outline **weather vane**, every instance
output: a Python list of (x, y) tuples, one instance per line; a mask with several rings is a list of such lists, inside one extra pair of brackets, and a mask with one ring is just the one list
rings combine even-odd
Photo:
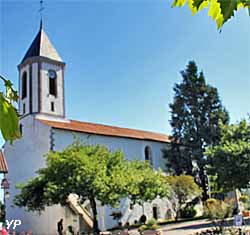
[(43, 16), (42, 18), (42, 12), (45, 8), (43, 6), (43, 0), (40, 0), (40, 7), (39, 11), (40, 15), (40, 28), (42, 28), (42, 22), (43, 24), (42, 20)]

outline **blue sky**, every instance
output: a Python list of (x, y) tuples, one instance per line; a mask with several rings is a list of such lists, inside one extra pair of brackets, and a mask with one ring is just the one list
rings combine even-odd
[[(219, 33), (214, 22), (207, 15), (206, 10), (193, 17), (187, 8), (171, 8), (170, 0), (124, 0), (108, 1), (104, 0), (80, 1), (45, 1), (44, 22), (45, 30), (61, 56), (67, 65), (65, 76), (66, 96), (66, 112), (68, 118), (159, 132), (170, 134), (171, 130), (169, 123), (170, 116), (168, 104), (172, 101), (174, 84), (181, 81), (180, 71), (184, 69), (189, 60), (195, 60), (200, 69), (204, 71), (207, 82), (218, 88), (223, 103), (230, 113), (231, 123), (245, 117), (250, 108), (250, 38), (249, 17), (244, 9), (238, 12), (234, 18), (224, 25), (221, 33)], [(18, 74), (17, 67), (36, 34), (39, 27), (39, 1), (14, 1), (0, 0), (0, 73), (13, 81), (17, 89)], [(4, 141), (0, 137), (0, 145)]]

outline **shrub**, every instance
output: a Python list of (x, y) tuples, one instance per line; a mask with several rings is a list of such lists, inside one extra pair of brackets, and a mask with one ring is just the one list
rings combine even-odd
[(206, 200), (206, 204), (212, 204), (217, 203), (217, 199), (213, 198), (210, 198)]
[(178, 220), (178, 218), (181, 214), (181, 209), (185, 207), (189, 201), (191, 201), (196, 198), (201, 196), (202, 192), (202, 190), (196, 183), (193, 177), (188, 175), (181, 175), (179, 176), (166, 176), (166, 181), (170, 186), (175, 197), (177, 201), (174, 207), (173, 208), (175, 212), (176, 216), (175, 219)]
[(147, 230), (157, 230), (159, 227), (156, 220), (154, 219), (149, 219), (147, 223), (144, 225), (140, 226), (139, 231), (140, 232)]
[(143, 225), (139, 227), (139, 231), (141, 232), (147, 229), (147, 226), (145, 225)]
[(214, 224), (220, 231), (222, 231), (224, 227), (225, 218), (229, 217), (232, 215), (233, 211), (233, 206), (229, 202), (213, 199), (209, 199), (205, 202), (204, 209), (205, 213), (204, 213)]
[(214, 199), (215, 200), (208, 199), (205, 203), (205, 215), (209, 217), (211, 219), (224, 219), (231, 216), (232, 214), (233, 209), (231, 204), (225, 201), (222, 201)]
[(243, 203), (247, 203), (249, 199), (248, 198), (246, 195), (242, 195), (239, 200)]
[(147, 223), (147, 226), (154, 226), (152, 225), (157, 224), (157, 222), (154, 218), (150, 219), (149, 219)]
[(181, 210), (181, 214), (180, 212), (182, 218), (191, 218), (195, 217), (196, 213), (196, 211), (194, 207), (195, 206), (188, 206)]
[(239, 200), (243, 203), (245, 210), (250, 210), (250, 196), (244, 195), (242, 195)]

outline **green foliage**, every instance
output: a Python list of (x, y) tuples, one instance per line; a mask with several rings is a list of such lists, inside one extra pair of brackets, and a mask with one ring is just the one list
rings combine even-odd
[(18, 127), (18, 123), (19, 121), (17, 112), (14, 106), (13, 107), (13, 102), (17, 102), (18, 98), (17, 92), (13, 90), (11, 81), (6, 79), (0, 75), (0, 80), (2, 80), (4, 84), (5, 88), (5, 93), (4, 91), (0, 91), (0, 130), (4, 139), (11, 142), (11, 143), (16, 139), (21, 137), (21, 134)]
[(147, 225), (150, 226), (154, 226), (152, 225), (157, 224), (157, 222), (154, 218), (152, 218), (148, 220)]
[(245, 211), (246, 210), (250, 210), (250, 196), (244, 195), (242, 195), (239, 200), (243, 203)]
[(176, 219), (177, 220), (183, 208), (187, 203), (189, 201), (190, 201), (195, 198), (200, 196), (202, 191), (199, 186), (195, 183), (194, 178), (191, 176), (185, 175), (182, 175), (178, 176), (168, 176), (166, 177), (166, 181), (170, 186), (170, 187), (174, 194), (177, 200), (177, 204), (175, 205)]
[(242, 195), (239, 200), (240, 201), (244, 203), (248, 203), (247, 202), (249, 199), (247, 195)]
[(218, 200), (214, 198), (210, 198), (206, 200), (206, 204), (213, 205), (215, 205), (217, 201)]
[(211, 220), (218, 219), (224, 219), (228, 217), (231, 209), (230, 205), (223, 201), (217, 200), (216, 199), (212, 200), (206, 201), (205, 206), (205, 216), (209, 217)]
[(180, 214), (181, 218), (191, 218), (195, 217), (196, 213), (196, 211), (193, 205), (188, 205), (190, 206), (187, 206), (182, 209), (181, 208)]
[(222, 132), (222, 136), (220, 142), (216, 146), (207, 148), (206, 155), (208, 156), (211, 165), (209, 169), (209, 173), (216, 176), (216, 182), (219, 187), (224, 189), (225, 192), (230, 191), (239, 188), (245, 188), (249, 187), (250, 175), (250, 119), (248, 120), (241, 120), (238, 124), (226, 125), (221, 125)]
[(152, 218), (153, 219), (149, 219), (147, 223), (144, 225), (140, 226), (139, 231), (140, 232), (142, 232), (146, 230), (156, 230), (160, 228), (160, 226), (158, 225), (156, 220)]
[(223, 194), (223, 190), (218, 186), (217, 181), (217, 176), (215, 175), (209, 175), (209, 180), (210, 196), (213, 197), (217, 197), (212, 195), (214, 195)]
[(151, 166), (148, 162), (136, 161), (131, 161), (126, 163), (129, 165), (125, 168), (127, 173), (126, 176), (127, 183), (126, 188), (126, 193), (135, 205), (136, 202), (140, 204), (146, 201), (150, 202), (154, 198), (158, 196), (162, 198), (168, 196), (168, 187), (165, 182), (164, 178), (161, 171), (153, 171)]
[(184, 174), (193, 175), (203, 190), (203, 197), (205, 201), (208, 198), (207, 193), (207, 177), (205, 172), (205, 168), (207, 164), (206, 158), (204, 155), (205, 147), (213, 145), (219, 142), (220, 136), (219, 122), (227, 123), (229, 118), (227, 111), (223, 107), (219, 98), (217, 89), (207, 84), (203, 73), (198, 71), (197, 65), (192, 61), (188, 63), (188, 64), (185, 70), (181, 72), (183, 79), (181, 83), (174, 86), (174, 101), (170, 106), (171, 112), (172, 140), (170, 147), (163, 150), (164, 156), (167, 162), (167, 168), (172, 169), (173, 173), (179, 175)]
[(234, 13), (241, 8), (246, 8), (250, 11), (250, 0), (174, 0), (172, 6), (175, 7), (181, 7), (185, 5), (187, 3), (193, 15), (195, 14), (204, 8), (209, 8), (208, 13), (209, 16), (215, 21), (216, 21), (218, 29), (220, 29), (224, 23), (234, 16)]
[(205, 202), (204, 209), (204, 213), (209, 219), (213, 221), (214, 224), (218, 227), (220, 231), (222, 231), (224, 226), (224, 220), (229, 217), (232, 216), (233, 210), (233, 204), (229, 202), (215, 199), (209, 199)]
[(96, 201), (100, 202), (104, 205), (109, 205), (113, 207), (117, 207), (121, 199), (127, 197), (131, 198), (134, 203), (153, 200), (158, 196), (162, 197), (167, 196), (168, 188), (160, 172), (155, 172), (146, 162), (129, 161), (125, 160), (122, 151), (110, 152), (105, 146), (97, 145), (84, 145), (77, 141), (60, 152), (51, 152), (46, 155), (46, 166), (38, 171), (38, 176), (27, 183), (19, 186), (21, 190), (20, 194), (15, 197), (15, 205), (25, 207), (30, 211), (37, 211), (41, 212), (45, 207), (60, 203), (62, 205), (66, 205), (68, 196), (72, 193), (78, 195), (81, 203), (89, 199), (94, 217), (94, 233), (98, 232), (98, 226), (96, 205)]

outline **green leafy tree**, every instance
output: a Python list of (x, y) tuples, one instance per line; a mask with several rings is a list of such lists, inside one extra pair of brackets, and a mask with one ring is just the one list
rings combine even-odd
[(15, 102), (17, 102), (18, 98), (17, 92), (12, 88), (12, 84), (11, 81), (6, 79), (0, 75), (0, 80), (4, 83), (5, 91), (0, 91), (0, 130), (4, 139), (11, 142), (12, 143), (15, 139), (20, 138), (21, 134), (18, 127), (18, 123), (19, 121), (17, 112), (13, 104)]
[(250, 122), (250, 117), (249, 120), (241, 120), (238, 124), (224, 125), (220, 128), (222, 130), (220, 142), (215, 146), (207, 148), (206, 154), (210, 160), (210, 164), (209, 173), (214, 176), (216, 181), (217, 185), (225, 191), (229, 191), (237, 189), (246, 188), (250, 186)]
[(224, 23), (228, 21), (231, 17), (233, 17), (235, 12), (242, 8), (247, 8), (250, 15), (250, 0), (174, 0), (172, 6), (175, 7), (181, 7), (187, 4), (192, 12), (193, 16), (195, 14), (204, 8), (208, 8), (208, 15), (215, 21), (216, 21), (218, 29), (220, 29)]
[(78, 142), (73, 143), (61, 152), (51, 152), (46, 155), (46, 160), (47, 166), (38, 171), (38, 176), (32, 179), (27, 183), (19, 186), (21, 190), (20, 194), (15, 197), (15, 204), (19, 206), (26, 207), (28, 210), (41, 212), (46, 206), (50, 206), (56, 204), (67, 205), (67, 198), (72, 193), (78, 195), (80, 202), (81, 203), (88, 199), (90, 201), (93, 217), (93, 230), (94, 234), (98, 234), (97, 205), (97, 201), (104, 205), (109, 205), (115, 208), (119, 203), (120, 199), (128, 197), (135, 203), (139, 203), (145, 201), (150, 201), (157, 197), (166, 197), (168, 188), (162, 176), (161, 172), (154, 171), (147, 162), (129, 161), (125, 160), (121, 151), (110, 152), (105, 146), (95, 145), (92, 146), (84, 145)]
[(227, 111), (223, 107), (219, 98), (217, 89), (207, 84), (202, 72), (198, 73), (198, 69), (194, 61), (188, 63), (186, 70), (181, 72), (183, 79), (181, 83), (174, 86), (174, 100), (172, 104), (170, 104), (171, 114), (171, 118), (170, 123), (172, 127), (172, 141), (169, 147), (163, 150), (164, 156), (167, 162), (167, 167), (173, 171), (173, 173), (178, 175), (185, 174), (194, 176), (197, 182), (202, 188), (204, 202), (208, 197), (208, 193), (206, 169), (207, 161), (206, 156), (204, 155), (206, 147), (219, 143), (220, 137), (220, 133), (219, 122), (227, 123), (229, 118)]
[(184, 209), (185, 205), (190, 201), (195, 198), (200, 196), (202, 191), (200, 187), (196, 184), (193, 177), (191, 176), (185, 175), (182, 175), (178, 176), (166, 176), (166, 181), (169, 185), (173, 193), (177, 200), (177, 204), (176, 202), (174, 208), (176, 215), (175, 219), (178, 220), (181, 210)]

